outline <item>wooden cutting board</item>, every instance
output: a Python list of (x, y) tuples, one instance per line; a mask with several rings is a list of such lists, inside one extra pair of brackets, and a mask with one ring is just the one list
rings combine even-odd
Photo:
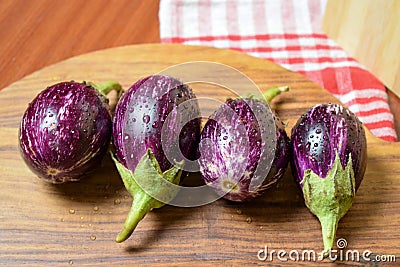
[[(0, 263), (8, 266), (21, 264), (36, 265), (105, 265), (162, 265), (187, 266), (191, 264), (217, 266), (268, 264), (270, 257), (264, 263), (258, 259), (257, 254), (260, 249), (296, 251), (312, 250), (321, 251), (323, 249), (319, 222), (305, 207), (299, 190), (294, 182), (289, 169), (281, 182), (262, 197), (252, 202), (240, 204), (232, 203), (222, 199), (205, 206), (189, 208), (166, 206), (147, 215), (129, 240), (118, 245), (114, 240), (122, 225), (131, 205), (131, 198), (125, 189), (109, 157), (105, 158), (101, 167), (93, 174), (80, 182), (56, 186), (42, 182), (29, 171), (19, 155), (17, 136), (20, 119), (29, 102), (47, 86), (60, 81), (68, 80), (101, 82), (112, 79), (117, 80), (126, 88), (143, 76), (157, 73), (170, 66), (190, 61), (213, 61), (225, 64), (237, 69), (247, 75), (263, 90), (280, 85), (290, 85), (291, 92), (279, 96), (271, 106), (288, 125), (288, 134), (300, 115), (315, 104), (326, 102), (338, 102), (328, 92), (299, 74), (288, 71), (270, 62), (248, 56), (238, 52), (205, 47), (155, 44), (129, 46), (104, 50), (75, 57), (40, 70), (0, 91)], [(400, 143), (388, 143), (376, 138), (367, 131), (368, 147), (368, 164), (365, 177), (350, 211), (340, 222), (337, 237), (347, 239), (347, 249), (363, 251), (368, 249), (374, 254), (389, 254), (400, 256)], [(196, 95), (209, 96), (222, 100), (230, 94), (228, 90), (193, 84)], [(210, 77), (218, 77), (219, 73), (209, 72)], [(281, 264), (275, 253), (274, 264)]]

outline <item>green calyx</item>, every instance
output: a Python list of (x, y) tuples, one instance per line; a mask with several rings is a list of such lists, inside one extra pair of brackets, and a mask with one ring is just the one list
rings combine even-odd
[(268, 103), (269, 103), (277, 96), (283, 92), (288, 92), (290, 90), (289, 86), (279, 86), (281, 87), (276, 87), (268, 89), (267, 91), (263, 93), (263, 96)]
[(96, 84), (91, 82), (83, 82), (91, 86), (97, 90), (104, 96), (106, 97), (110, 92), (114, 90), (118, 93), (118, 97), (121, 95), (122, 91), (122, 87), (118, 82), (114, 81), (108, 81), (100, 84)]
[(116, 242), (120, 243), (130, 237), (137, 225), (144, 217), (148, 212), (155, 208), (160, 208), (173, 199), (177, 194), (179, 190), (179, 186), (182, 170), (179, 166), (174, 166), (170, 169), (164, 172), (161, 171), (159, 164), (151, 150), (149, 148), (143, 157), (142, 157), (133, 173), (119, 162), (114, 156), (112, 156), (118, 171), (128, 192), (132, 195), (133, 199), (132, 205), (121, 231), (116, 238)]
[(264, 101), (267, 101), (267, 103), (271, 103), (272, 100), (277, 96), (283, 92), (287, 92), (290, 90), (289, 86), (281, 86), (279, 87), (274, 87), (269, 89), (262, 94), (246, 94), (241, 97), (244, 98), (249, 98), (256, 99)]
[(302, 183), (303, 185), (303, 193), (306, 205), (313, 214), (317, 216), (321, 224), (324, 247), (324, 254), (326, 255), (333, 247), (339, 220), (345, 215), (352, 205), (355, 194), (355, 180), (350, 153), (347, 166), (343, 168), (337, 151), (332, 169), (327, 174), (325, 178), (321, 178), (310, 169), (305, 171)]

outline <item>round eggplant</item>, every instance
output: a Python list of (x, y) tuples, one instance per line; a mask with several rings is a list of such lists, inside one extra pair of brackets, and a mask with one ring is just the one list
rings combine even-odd
[(362, 123), (349, 109), (337, 104), (322, 104), (313, 107), (300, 117), (291, 134), (293, 155), (291, 164), (294, 177), (302, 189), (305, 202), (310, 211), (317, 216), (321, 223), (324, 246), (324, 251), (327, 252), (332, 249), (339, 220), (345, 215), (351, 206), (356, 192), (360, 185), (365, 172), (367, 159), (367, 149), (365, 133)]
[(21, 154), (25, 162), (36, 175), (44, 180), (55, 184), (80, 180), (82, 176), (95, 169), (105, 154), (109, 146), (111, 135), (111, 118), (109, 110), (108, 101), (103, 94), (108, 92), (112, 89), (121, 90), (120, 84), (114, 82), (110, 82), (97, 86), (88, 83), (62, 82), (51, 86), (39, 93), (29, 105), (22, 118), (19, 131), (19, 146)]
[[(252, 97), (229, 99), (209, 118), (202, 131), (199, 150), (201, 155), (199, 161), (201, 174), (206, 184), (210, 186), (220, 195), (229, 200), (241, 202), (251, 200), (263, 194), (265, 190), (275, 184), (285, 173), (290, 157), (290, 141), (285, 131), (284, 126), (277, 116), (272, 113), (267, 104), (277, 95), (283, 91), (287, 91), (289, 87), (280, 87), (268, 90), (261, 99)], [(257, 167), (262, 171), (257, 172)]]
[[(117, 105), (113, 123), (113, 141), (115, 149), (114, 161), (126, 188), (131, 194), (133, 198), (133, 203), (122, 230), (115, 240), (121, 243), (130, 236), (141, 219), (153, 208), (160, 208), (174, 198), (178, 192), (176, 187), (169, 186), (180, 184), (182, 169), (182, 160), (186, 159), (191, 160), (195, 159), (200, 136), (200, 114), (198, 104), (191, 89), (179, 80), (170, 76), (154, 75), (142, 79), (138, 81), (122, 95)], [(194, 119), (185, 120), (189, 117)], [(184, 106), (183, 110), (178, 108)]]

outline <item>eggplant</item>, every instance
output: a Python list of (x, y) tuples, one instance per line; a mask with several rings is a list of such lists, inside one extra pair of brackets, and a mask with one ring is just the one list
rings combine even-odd
[(322, 227), (322, 233), (325, 253), (332, 249), (339, 220), (345, 215), (352, 205), (355, 194), (361, 183), (365, 172), (367, 160), (367, 149), (365, 132), (362, 124), (354, 113), (341, 105), (335, 104), (321, 104), (311, 108), (298, 120), (291, 133), (293, 155), (291, 164), (293, 173), (297, 182), (301, 187), (306, 205), (311, 212), (318, 217)]
[[(200, 113), (198, 104), (195, 96), (191, 89), (181, 81), (173, 77), (160, 75), (154, 75), (142, 79), (133, 84), (122, 96), (117, 105), (113, 121), (113, 142), (115, 150), (114, 162), (126, 188), (133, 197), (132, 206), (126, 219), (123, 228), (116, 238), (116, 242), (123, 242), (132, 234), (137, 225), (151, 209), (161, 207), (172, 200), (178, 192), (182, 174), (183, 163), (185, 159), (195, 161), (200, 135)], [(184, 106), (183, 110), (178, 108)]]
[(58, 83), (48, 87), (38, 94), (29, 105), (22, 118), (19, 130), (19, 146), (22, 157), (31, 170), (40, 178), (48, 182), (56, 184), (79, 180), (86, 174), (94, 170), (99, 164), (106, 152), (110, 143), (112, 124), (108, 103), (105, 95), (112, 90), (121, 90), (121, 86), (115, 82), (107, 82), (97, 86), (92, 83), (80, 83), (71, 81)]
[(287, 135), (283, 124), (277, 116), (273, 114), (269, 108), (268, 104), (277, 94), (290, 89), (286, 87), (277, 87), (269, 90), (260, 97), (252, 95), (228, 100), (209, 118), (202, 131), (199, 149), (200, 155), (199, 162), (201, 175), (206, 184), (213, 188), (217, 194), (229, 200), (239, 202), (248, 201), (260, 196), (269, 188), (280, 180), (285, 172), (290, 158), (290, 141)]

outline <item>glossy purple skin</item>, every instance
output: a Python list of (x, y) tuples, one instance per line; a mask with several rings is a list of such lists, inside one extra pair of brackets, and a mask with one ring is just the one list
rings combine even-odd
[(111, 119), (107, 100), (94, 88), (85, 84), (73, 82), (63, 82), (49, 87), (41, 92), (36, 97), (29, 105), (22, 118), (19, 134), (19, 142), (21, 154), (26, 163), (34, 173), (44, 180), (55, 184), (78, 180), (84, 175), (96, 168), (107, 151), (111, 136)]
[[(130, 87), (121, 97), (116, 108), (113, 123), (113, 141), (117, 158), (123, 165), (133, 171), (145, 153), (147, 149), (151, 150), (158, 162), (162, 171), (170, 169), (174, 164), (165, 155), (170, 151), (163, 151), (162, 142), (164, 143), (164, 148), (169, 150), (176, 149), (180, 149), (183, 156), (190, 160), (195, 160), (200, 136), (200, 114), (198, 105), (194, 94), (190, 88), (179, 80), (170, 76), (154, 75), (140, 80)], [(187, 124), (181, 125), (179, 120), (166, 120), (168, 116), (172, 116), (176, 115), (174, 108), (188, 100), (193, 100), (192, 104), (187, 111), (196, 119), (190, 120)], [(162, 140), (162, 129), (166, 129), (170, 132), (167, 137), (179, 139), (179, 147), (173, 146), (168, 139)]]
[(126, 113), (136, 91), (149, 77), (146, 77), (139, 80), (128, 89), (120, 98), (116, 107), (113, 119), (112, 129), (112, 133), (113, 138), (112, 139), (115, 150), (116, 158), (126, 167), (127, 167), (125, 155), (123, 145), (124, 139), (122, 135), (123, 131), (123, 128), (125, 124), (125, 119)]
[[(262, 181), (256, 190), (250, 190), (249, 186), (259, 163), (263, 149), (269, 151), (273, 150), (262, 143), (262, 137), (259, 124), (253, 112), (260, 105), (265, 105), (265, 103), (255, 99), (230, 99), (219, 109), (211, 116), (215, 119), (209, 119), (204, 127), (201, 136), (200, 153), (201, 155), (200, 160), (202, 179), (219, 194), (228, 200), (241, 202), (251, 200), (261, 195), (281, 178), (285, 172), (290, 158), (290, 141), (284, 129), (282, 122), (275, 116), (273, 121), (276, 140), (275, 152), (271, 168), (268, 173), (265, 173)], [(229, 109), (234, 111), (238, 118), (227, 114)], [(204, 146), (202, 142), (207, 139), (212, 143)], [(223, 118), (231, 118), (226, 123)], [(246, 161), (240, 160), (246, 156)], [(230, 190), (233, 184), (235, 184), (233, 190)], [(231, 128), (224, 127), (223, 124)], [(266, 129), (271, 129), (268, 125)], [(248, 147), (248, 151), (243, 147)], [(234, 143), (230, 142), (235, 139)]]
[(365, 132), (361, 122), (353, 113), (343, 106), (335, 104), (322, 104), (313, 107), (301, 117), (293, 128), (291, 133), (293, 157), (292, 164), (292, 170), (297, 182), (301, 185), (305, 171), (310, 169), (322, 178), (326, 177), (328, 171), (332, 168), (337, 150), (343, 169), (347, 166), (350, 153), (355, 177), (356, 189), (357, 190), (363, 178), (366, 169), (367, 153)]

